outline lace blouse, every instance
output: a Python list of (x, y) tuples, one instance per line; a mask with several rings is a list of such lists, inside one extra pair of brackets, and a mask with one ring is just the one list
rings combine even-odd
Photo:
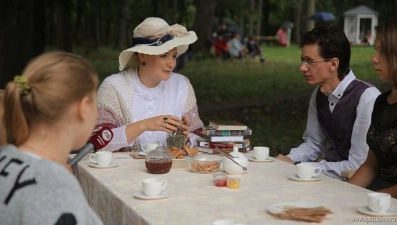
[(119, 149), (139, 151), (143, 147), (140, 145), (150, 142), (162, 142), (165, 146), (166, 132), (160, 131), (145, 131), (132, 142), (127, 143), (125, 128), (128, 124), (160, 115), (172, 115), (180, 117), (183, 115), (187, 116), (190, 122), (189, 127), (190, 132), (203, 126), (203, 124), (198, 115), (196, 100), (193, 88), (187, 78), (179, 74), (173, 73), (167, 81), (161, 81), (155, 88), (149, 88), (142, 84), (137, 74), (136, 70), (127, 70), (111, 76), (105, 79), (99, 88), (97, 97), (98, 109), (98, 124), (110, 124), (117, 128), (112, 129), (114, 136), (112, 140), (103, 150), (114, 151)]
[(368, 131), (367, 138), (367, 142), (370, 148), (378, 159), (379, 165), (378, 177), (382, 180), (394, 183), (397, 183), (397, 103), (392, 104), (388, 104), (387, 100), (387, 96), (391, 93), (391, 90), (380, 95), (377, 99), (374, 105), (374, 109), (372, 114), (371, 125)]

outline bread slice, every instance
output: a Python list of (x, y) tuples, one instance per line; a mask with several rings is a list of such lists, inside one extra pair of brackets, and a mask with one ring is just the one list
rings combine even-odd
[(187, 153), (189, 155), (196, 155), (199, 151), (199, 149), (197, 148), (190, 148), (186, 145), (184, 145), (184, 149)]

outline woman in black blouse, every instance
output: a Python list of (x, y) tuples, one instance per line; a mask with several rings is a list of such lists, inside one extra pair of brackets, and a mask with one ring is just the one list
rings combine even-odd
[(374, 191), (389, 193), (395, 198), (397, 197), (397, 17), (389, 19), (380, 25), (376, 27), (376, 39), (374, 44), (376, 52), (372, 59), (376, 72), (381, 79), (389, 81), (392, 85), (392, 89), (380, 95), (375, 102), (372, 115), (371, 124), (368, 131), (367, 138), (367, 142), (370, 147), (366, 161), (359, 168), (349, 182), (356, 185), (367, 188)]

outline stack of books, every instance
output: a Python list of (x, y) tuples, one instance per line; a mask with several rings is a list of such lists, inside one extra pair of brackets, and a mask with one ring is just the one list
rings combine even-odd
[(232, 151), (234, 147), (238, 147), (241, 152), (251, 151), (250, 140), (246, 137), (252, 134), (252, 130), (245, 125), (237, 121), (210, 121), (209, 125), (201, 128), (193, 132), (201, 137), (197, 141), (197, 145), (200, 147), (206, 147), (212, 149), (216, 148), (216, 147), (226, 151)]

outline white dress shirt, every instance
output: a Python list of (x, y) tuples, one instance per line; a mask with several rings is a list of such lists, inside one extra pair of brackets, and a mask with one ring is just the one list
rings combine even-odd
[[(323, 133), (318, 120), (316, 104), (316, 96), (319, 86), (313, 92), (309, 104), (308, 116), (306, 129), (303, 135), (304, 142), (296, 148), (292, 148), (287, 157), (291, 158), (294, 162), (312, 162), (312, 164), (321, 168), (323, 174), (336, 178), (341, 179), (341, 172), (345, 170), (355, 170), (366, 160), (369, 147), (366, 142), (366, 135), (371, 122), (371, 116), (375, 100), (380, 93), (376, 87), (368, 87), (362, 94), (359, 101), (356, 112), (356, 117), (352, 131), (351, 144), (348, 160), (336, 162), (328, 162), (324, 160), (317, 163), (315, 161), (320, 157), (324, 156), (327, 150), (326, 147), (326, 139)], [(341, 81), (337, 87), (328, 98), (330, 111), (332, 112), (339, 100), (350, 83), (356, 78), (351, 70), (350, 73)]]
[[(181, 118), (184, 113), (184, 110), (189, 89), (187, 78), (178, 74), (172, 73), (170, 77), (167, 81), (161, 81), (160, 84), (153, 88), (149, 88), (142, 84), (137, 75), (130, 76), (132, 80), (132, 86), (129, 88), (133, 88), (134, 92), (133, 101), (129, 102), (124, 99), (122, 99), (122, 102), (128, 102), (125, 106), (131, 114), (132, 122), (135, 122), (160, 115), (173, 115)], [(127, 126), (122, 126), (117, 128), (112, 129), (114, 136), (110, 143), (104, 148), (101, 150), (110, 151), (114, 151), (126, 146), (132, 146), (137, 139), (140, 143), (161, 142), (163, 146), (166, 146), (166, 132), (162, 131), (145, 131), (135, 139), (128, 143), (125, 130)], [(142, 143), (141, 145), (141, 151), (142, 149)]]

